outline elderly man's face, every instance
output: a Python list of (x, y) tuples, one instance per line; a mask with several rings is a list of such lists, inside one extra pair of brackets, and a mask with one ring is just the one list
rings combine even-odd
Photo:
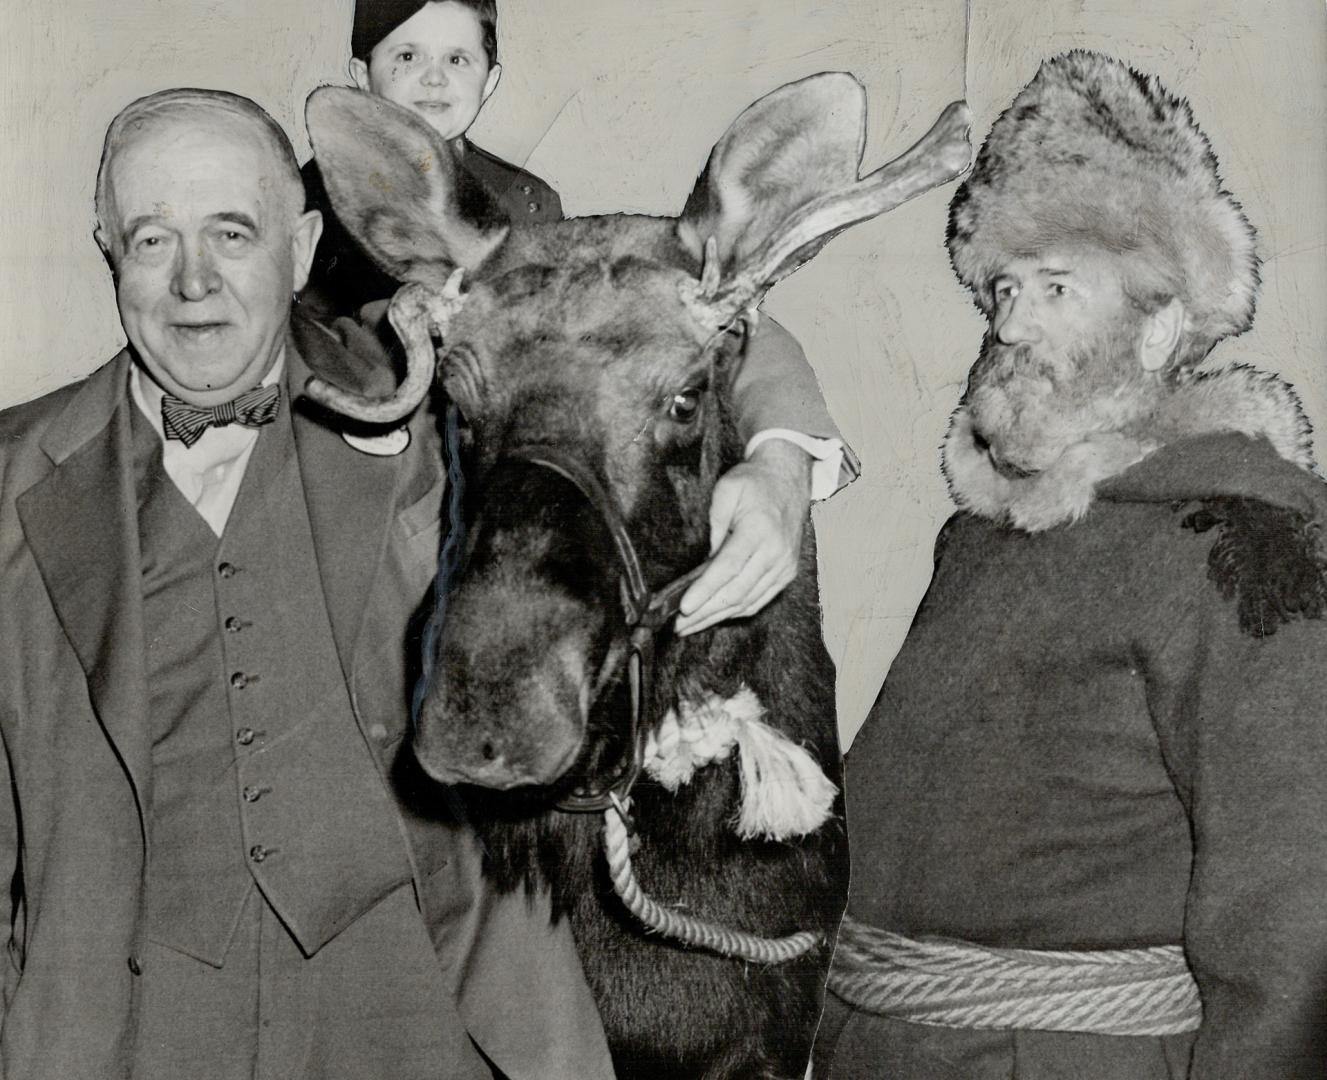
[(1089, 248), (1063, 248), (1032, 257), (1011, 260), (992, 282), (994, 309), (982, 357), (969, 374), (967, 401), (978, 433), (989, 443), (996, 463), (1017, 471), (1034, 472), (1046, 468), (1067, 447), (1095, 433), (1120, 430), (1145, 411), (1156, 380), (1141, 363), (1141, 345), (1148, 317), (1129, 304), (1113, 257)]
[(374, 48), (367, 65), (359, 59), (351, 60), (351, 74), (359, 88), (380, 95), (417, 113), (447, 140), (463, 135), (474, 121), (482, 105), (497, 85), (501, 65), (489, 66), (483, 43), (483, 31), (476, 11), (452, 0), (432, 0), (395, 29)]
[(304, 285), (321, 225), (317, 212), (303, 215), (291, 203), (289, 182), (282, 183), (281, 165), (260, 136), (235, 119), (207, 117), (158, 120), (118, 151), (110, 166), (109, 198), (100, 239), (114, 266), (119, 311), (126, 334), (148, 372), (167, 392), (200, 406), (225, 402), (259, 383), (281, 352), (293, 293)]

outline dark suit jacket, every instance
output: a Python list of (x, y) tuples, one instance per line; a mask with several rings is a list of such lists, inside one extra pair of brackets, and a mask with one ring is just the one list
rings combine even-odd
[[(13, 798), (0, 798), (0, 867), (12, 874), (10, 939), (3, 981), (0, 1075), (25, 1080), (95, 1080), (126, 1075), (130, 1061), (152, 793), (135, 490), (130, 436), (129, 355), (123, 352), (87, 379), (0, 415), (0, 784)], [(295, 437), (323, 587), (341, 663), (367, 744), (377, 747), (385, 774), (406, 730), (406, 624), (430, 585), (436, 562), (445, 481), (434, 418), (423, 409), (410, 421), (411, 447), (398, 457), (375, 457), (350, 448), (337, 431), (296, 408)], [(445, 970), (454, 977), (463, 1024), (489, 1057), (513, 1078), (611, 1076), (604, 1037), (565, 923), (551, 930), (541, 905), (492, 897), (479, 878), (477, 846), (468, 832), (437, 820), (427, 806), (439, 791), (420, 784), (413, 810), (402, 805), (401, 818), (421, 910)], [(330, 331), (297, 319), (287, 345), (287, 387), (302, 387), (309, 363), (343, 384), (355, 385), (355, 365)]]

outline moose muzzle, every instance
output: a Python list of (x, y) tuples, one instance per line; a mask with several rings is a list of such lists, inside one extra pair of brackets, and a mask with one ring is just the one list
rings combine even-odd
[[(492, 484), (487, 497), (503, 508), (474, 546), (470, 563), (453, 595), (443, 631), (436, 676), (417, 723), (416, 754), (426, 771), (438, 780), (501, 788), (558, 782), (580, 756), (594, 774), (579, 778), (558, 804), (568, 810), (602, 810), (612, 791), (625, 796), (639, 771), (650, 706), (656, 637), (676, 613), (678, 602), (700, 567), (651, 592), (617, 502), (580, 460), (547, 446), (509, 451), (494, 472), (506, 482)], [(585, 746), (591, 708), (625, 680), (627, 704), (600, 734), (611, 747)], [(580, 561), (557, 566), (570, 547), (581, 555)], [(516, 505), (523, 523), (513, 520)]]
[(609, 646), (607, 617), (616, 599), (612, 552), (578, 488), (518, 454), (502, 456), (483, 477), (463, 566), (451, 582), (439, 580), (438, 589), (449, 589), (426, 694), (416, 717), (415, 754), (427, 773), (444, 782), (461, 782), (499, 789), (555, 783), (573, 763), (584, 744), (597, 676)]

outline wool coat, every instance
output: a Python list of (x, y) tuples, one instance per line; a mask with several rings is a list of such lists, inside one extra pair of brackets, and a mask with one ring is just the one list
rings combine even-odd
[[(19, 1080), (100, 1080), (128, 1075), (134, 1038), (153, 789), (135, 489), (130, 438), (129, 355), (124, 351), (86, 380), (0, 414), (0, 758), (0, 862), (6, 879), (7, 960), (0, 983), (0, 1075)], [(552, 926), (545, 901), (495, 897), (481, 879), (477, 843), (440, 805), (439, 790), (400, 768), (408, 718), (408, 623), (420, 607), (435, 573), (445, 482), (435, 417), (422, 409), (409, 421), (410, 447), (397, 456), (376, 456), (353, 449), (329, 419), (296, 405), (292, 423), (322, 586), (345, 682), (365, 741), (395, 799), (420, 915), (455, 991), (457, 1013), (437, 1022), (461, 1024), (492, 1061), (514, 1078), (612, 1076), (605, 1039), (565, 922)], [(295, 320), (287, 344), (287, 389), (295, 397), (311, 368), (342, 385), (380, 393), (338, 338), (316, 324)]]
[(1012, 481), (993, 472), (960, 413), (946, 448), (948, 473), (961, 506), (938, 537), (933, 581), (846, 764), (847, 805), (853, 866), (849, 916), (909, 936), (939, 935), (995, 946), (1092, 950), (1181, 944), (1201, 995), (1203, 1018), (1197, 1033), (1152, 1038), (943, 1028), (871, 1016), (832, 998), (818, 1053), (821, 1077), (951, 1080), (1078, 1078), (1097, 1080), (1300, 1080), (1327, 1075), (1327, 550), (1327, 487), (1310, 468), (1303, 417), (1291, 414), (1287, 387), (1237, 367), (1181, 388), (1165, 431), (1124, 458), (1137, 461), (1119, 470), (1087, 443), (1060, 475)]

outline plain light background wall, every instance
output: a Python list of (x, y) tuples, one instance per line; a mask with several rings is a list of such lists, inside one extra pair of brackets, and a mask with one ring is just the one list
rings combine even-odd
[[(970, 47), (965, 69), (963, 0), (499, 0), (503, 80), (473, 133), (479, 143), (530, 168), (556, 186), (570, 215), (612, 211), (677, 212), (713, 143), (745, 104), (782, 83), (820, 70), (849, 69), (866, 85), (870, 104), (866, 167), (874, 168), (910, 145), (967, 85), (976, 144), (1044, 57), (1071, 47), (1101, 48), (1161, 77), (1171, 90), (1188, 97), (1221, 162), (1223, 177), (1258, 230), (1264, 282), (1254, 330), (1219, 347), (1210, 364), (1241, 361), (1279, 370), (1295, 383), (1319, 427), (1327, 421), (1327, 15), (1319, 0), (972, 0)], [(0, 136), (0, 406), (26, 400), (91, 371), (122, 345), (110, 277), (92, 240), (94, 175), (105, 125), (131, 99), (164, 87), (190, 85), (230, 89), (256, 98), (289, 130), (302, 157), (308, 153), (301, 117), (304, 97), (316, 84), (345, 81), (352, 0), (73, 0), (21, 6), (9, 0), (0, 19)], [(840, 724), (847, 737), (859, 728), (930, 577), (932, 537), (950, 509), (938, 468), (938, 445), (984, 325), (951, 274), (942, 243), (949, 185), (836, 239), (816, 260), (773, 291), (767, 306), (803, 343), (840, 425), (864, 462), (863, 479), (817, 510), (826, 639), (840, 668)]]

